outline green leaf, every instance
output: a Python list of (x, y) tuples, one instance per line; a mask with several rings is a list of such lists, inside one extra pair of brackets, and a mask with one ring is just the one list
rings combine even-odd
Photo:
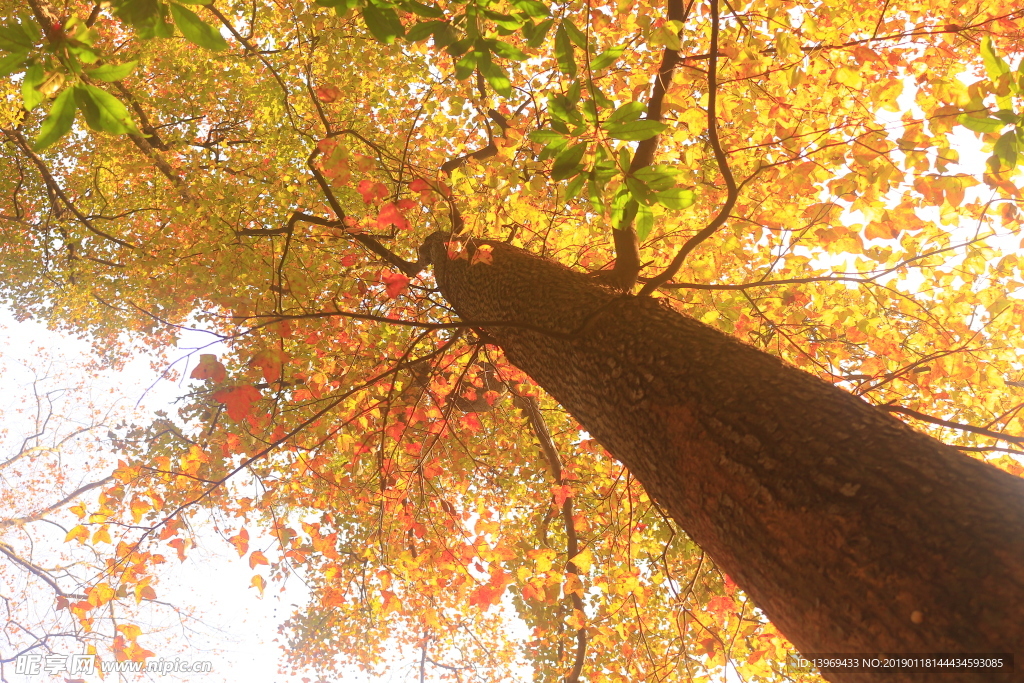
[(423, 17), (436, 19), (442, 18), (446, 15), (443, 10), (435, 5), (428, 5), (412, 0), (404, 0), (402, 7), (408, 11)]
[(395, 11), (388, 7), (381, 8), (371, 4), (367, 4), (362, 9), (362, 15), (367, 27), (375, 38), (380, 42), (386, 44), (393, 44), (396, 38), (404, 35), (404, 29)]
[(532, 48), (537, 48), (542, 45), (548, 32), (554, 23), (554, 19), (548, 19), (531, 28), (529, 24), (523, 26), (523, 33), (527, 40), (527, 45)]
[(527, 55), (516, 47), (502, 41), (494, 40), (496, 41), (490, 41), (490, 45), (493, 52), (498, 55), (505, 58), (517, 61), (522, 61), (527, 59)]
[(582, 124), (582, 119), (576, 107), (576, 100), (573, 100), (566, 96), (551, 93), (548, 97), (548, 113), (555, 119), (578, 125)]
[(674, 210), (682, 210), (691, 206), (695, 203), (696, 195), (693, 190), (677, 188), (673, 188), (657, 193), (656, 200), (662, 205)]
[(595, 58), (591, 61), (591, 69), (594, 71), (599, 71), (612, 65), (621, 55), (625, 49), (626, 45), (619, 45), (608, 49), (602, 52)]
[(76, 104), (72, 88), (67, 88), (56, 98), (48, 116), (43, 122), (39, 133), (34, 142), (34, 150), (40, 151), (57, 141), (71, 130), (76, 110)]
[(555, 131), (549, 130), (532, 131), (528, 136), (531, 141), (546, 145), (558, 141), (565, 141), (566, 139), (564, 135)]
[(466, 53), (474, 43), (473, 38), (467, 37), (465, 38), (451, 42), (446, 48), (446, 52), (453, 57), (459, 57)]
[(651, 138), (663, 131), (667, 126), (659, 122), (643, 120), (620, 123), (606, 123), (602, 126), (607, 133), (614, 139), (632, 141), (639, 141)]
[(170, 3), (170, 11), (175, 24), (187, 40), (201, 47), (214, 51), (220, 51), (228, 48), (228, 44), (220, 34), (211, 26), (202, 21), (199, 16), (190, 10), (176, 3)]
[(1016, 167), (1018, 155), (1016, 130), (1011, 130), (1000, 137), (995, 144), (993, 148), (994, 155), (1004, 162), (1005, 166), (1011, 169)]
[(33, 48), (36, 42), (21, 23), (13, 23), (10, 25), (0, 26), (0, 50), (11, 52), (16, 52), (25, 51)]
[[(509, 32), (513, 32), (520, 29), (529, 19), (523, 15), (513, 16), (488, 10), (484, 10), (484, 15), (493, 21), (502, 29)], [(505, 33), (502, 35), (509, 35), (509, 33)]]
[(1007, 124), (1015, 125), (1019, 123), (1024, 117), (1018, 116), (1012, 109), (1001, 109), (994, 114), (995, 117)]
[(30, 111), (43, 101), (45, 95), (41, 92), (39, 88), (43, 83), (45, 79), (45, 73), (41, 64), (37, 63), (33, 63), (28, 69), (23, 79), (21, 86), (21, 93), (25, 109)]
[(591, 172), (590, 177), (587, 184), (588, 198), (594, 210), (599, 213), (604, 213), (603, 184), (597, 173)]
[(73, 88), (76, 102), (90, 128), (94, 130), (116, 134), (122, 134), (129, 133), (140, 134), (127, 109), (120, 101), (102, 89), (86, 84), (79, 84)]
[(479, 66), (481, 73), (494, 90), (503, 97), (509, 97), (511, 94), (511, 86), (509, 78), (505, 71), (499, 66), (495, 64), (488, 58), (480, 60)]
[(572, 21), (566, 18), (562, 23), (568, 37), (575, 45), (585, 51), (588, 50), (588, 43), (586, 35), (578, 29)]
[(1003, 128), (1006, 124), (1001, 120), (990, 118), (979, 118), (966, 114), (960, 114), (957, 120), (960, 124), (975, 132), (984, 133), (992, 133), (997, 132)]
[(125, 0), (115, 4), (114, 13), (126, 22), (134, 26), (141, 26), (159, 17), (160, 13), (160, 7), (157, 0)]
[(579, 174), (569, 182), (566, 188), (565, 196), (565, 200), (569, 200), (575, 198), (579, 193), (587, 179), (587, 174)]
[(432, 21), (420, 22), (410, 27), (406, 33), (406, 39), (411, 42), (420, 42), (432, 36), (436, 30), (445, 25), (444, 21)]
[(455, 75), (458, 80), (463, 80), (469, 77), (477, 66), (481, 53), (475, 51), (470, 52), (455, 65)]
[(1010, 71), (1008, 64), (997, 55), (995, 51), (991, 36), (986, 36), (981, 45), (981, 52), (986, 71), (990, 79), (995, 80)]
[(646, 239), (651, 232), (654, 226), (654, 217), (652, 209), (648, 206), (640, 204), (637, 209), (635, 220), (635, 228), (638, 240), (642, 241)]
[(546, 145), (539, 156), (540, 160), (546, 159), (556, 155), (567, 147), (569, 139), (563, 134), (553, 130), (543, 130), (531, 132), (528, 136), (532, 141)]
[(653, 202), (654, 198), (646, 184), (633, 176), (626, 176), (625, 182), (633, 198), (641, 204), (649, 204)]
[(553, 166), (551, 176), (553, 180), (562, 180), (573, 176), (579, 173), (582, 169), (580, 163), (587, 149), (587, 143), (585, 142), (576, 145), (560, 153), (556, 158)]
[(114, 82), (119, 81), (128, 76), (134, 69), (137, 65), (139, 61), (132, 61), (121, 64), (106, 64), (96, 68), (87, 72), (87, 76), (107, 82)]
[(0, 59), (0, 78), (8, 76), (21, 70), (28, 56), (28, 52), (16, 52)]
[(639, 205), (637, 201), (633, 199), (626, 185), (621, 185), (612, 201), (612, 209), (611, 213), (612, 225), (617, 229), (628, 226), (633, 220), (636, 215)]
[(634, 101), (625, 104), (618, 108), (608, 119), (606, 123), (611, 124), (636, 120), (640, 117), (645, 109), (645, 105), (639, 102)]
[(550, 16), (550, 12), (547, 6), (543, 3), (536, 0), (512, 0), (512, 5), (523, 12), (528, 16), (534, 18), (546, 17)]
[(43, 36), (37, 23), (28, 12), (19, 12), (20, 26), (33, 45), (43, 40)]
[(575, 77), (577, 73), (572, 44), (565, 30), (565, 23), (563, 22), (556, 31), (555, 40), (555, 54), (559, 68), (562, 72), (571, 77)]
[(675, 176), (679, 174), (679, 170), (673, 167), (665, 165), (659, 165), (655, 166), (647, 166), (636, 171), (631, 175), (641, 180), (649, 187), (651, 191), (658, 192), (665, 190), (674, 186), (675, 182)]

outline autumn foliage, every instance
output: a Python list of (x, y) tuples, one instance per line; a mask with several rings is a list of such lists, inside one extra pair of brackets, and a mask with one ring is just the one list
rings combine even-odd
[[(134, 342), (170, 349), (184, 329), (203, 329), (216, 348), (186, 353), (168, 372), (188, 377), (186, 401), (164, 420), (115, 432), (120, 467), (66, 538), (110, 558), (82, 599), (60, 604), (88, 631), (120, 602), (152, 600), (157, 563), (185, 561), (194, 543), (189, 519), (216, 510), (220, 532), (253, 569), (253, 588), (261, 594), (290, 573), (301, 574), (313, 597), (286, 622), (288, 667), (327, 673), (340, 662), (382, 669), (395, 645), (406, 648), (435, 680), (500, 680), (528, 669), (538, 681), (710, 680), (731, 667), (746, 681), (819, 680), (787, 667), (788, 641), (577, 422), (455, 314), (420, 261), (419, 245), (436, 230), (505, 241), (629, 291), (670, 298), (679, 310), (842, 387), (1012, 474), (1021, 475), (1022, 416), (1020, 167), (1024, 159), (1024, 13), (1011, 3), (944, 0), (593, 3), (528, 0), (369, 0), (57, 3), (0, 0), (1, 129), (0, 240), (4, 299), (14, 311), (90, 337), (100, 357), (113, 362)], [(447, 256), (492, 268), (491, 250), (452, 239)], [(146, 632), (126, 624), (119, 657), (145, 658)], [(274, 541), (257, 549), (248, 543), (257, 526)]]

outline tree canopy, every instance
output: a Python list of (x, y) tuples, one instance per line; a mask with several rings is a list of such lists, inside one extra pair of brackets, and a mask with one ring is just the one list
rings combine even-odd
[[(464, 0), (115, 0), (100, 3), (0, 0), (0, 69), (3, 73), (0, 245), (5, 303), (17, 313), (88, 336), (103, 360), (115, 363), (137, 342), (169, 350), (184, 329), (203, 329), (221, 351), (200, 348), (171, 363), (164, 376), (188, 380), (180, 408), (154, 424), (115, 429), (110, 440), (122, 460), (95, 505), (80, 505), (67, 542), (91, 544), (108, 562), (77, 599), (55, 598), (85, 634), (158, 594), (157, 565), (188, 556), (193, 515), (212, 512), (223, 535), (252, 566), (255, 591), (295, 573), (311, 587), (312, 600), (286, 622), (288, 664), (325, 673), (342, 662), (382, 668), (391, 643), (419, 649), (425, 674), (440, 680), (502, 680), (530, 666), (537, 681), (709, 680), (730, 664), (744, 680), (817, 680), (786, 666), (787, 640), (592, 437), (440, 294), (420, 248), (429, 235), (444, 233), (449, 257), (489, 269), (492, 248), (465, 249), (466, 237), (499, 240), (566, 265), (613, 289), (668, 299), (681, 311), (880, 406), (964, 451), (1018, 476), (1022, 471), (1021, 263), (1018, 169), (1024, 157), (1024, 11), (996, 1), (927, 0), (619, 3)], [(145, 658), (145, 631), (121, 628), (117, 640), (94, 643), (102, 657)], [(270, 547), (249, 547), (256, 526), (274, 536)], [(511, 618), (525, 622), (525, 638), (507, 626)]]

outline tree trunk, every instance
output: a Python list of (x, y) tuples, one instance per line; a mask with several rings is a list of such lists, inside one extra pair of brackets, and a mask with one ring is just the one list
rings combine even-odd
[[(848, 393), (678, 312), (663, 300), (622, 295), (560, 265), (498, 242), (476, 241), (493, 247), (492, 265), (447, 257), (443, 236), (435, 235), (424, 246), (442, 294), (466, 322), (481, 322), (480, 328), (634, 474), (675, 521), (741, 586), (802, 653), (1016, 653), (1024, 653), (1024, 481), (960, 453)], [(934, 675), (915, 673), (836, 673), (825, 676), (835, 682), (934, 680)], [(1016, 673), (943, 673), (941, 681), (1009, 681)]]

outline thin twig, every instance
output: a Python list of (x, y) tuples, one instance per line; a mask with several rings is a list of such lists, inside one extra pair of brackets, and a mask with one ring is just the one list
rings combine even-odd
[(649, 295), (658, 288), (672, 279), (679, 270), (688, 254), (724, 224), (738, 198), (738, 188), (719, 138), (716, 109), (717, 101), (717, 89), (718, 47), (720, 28), (719, 6), (718, 0), (711, 0), (711, 37), (709, 53), (708, 88), (708, 108), (707, 113), (709, 142), (713, 150), (717, 165), (725, 181), (727, 189), (726, 200), (718, 214), (706, 227), (693, 236), (685, 243), (668, 267), (662, 273), (648, 281), (640, 291), (639, 296)]

